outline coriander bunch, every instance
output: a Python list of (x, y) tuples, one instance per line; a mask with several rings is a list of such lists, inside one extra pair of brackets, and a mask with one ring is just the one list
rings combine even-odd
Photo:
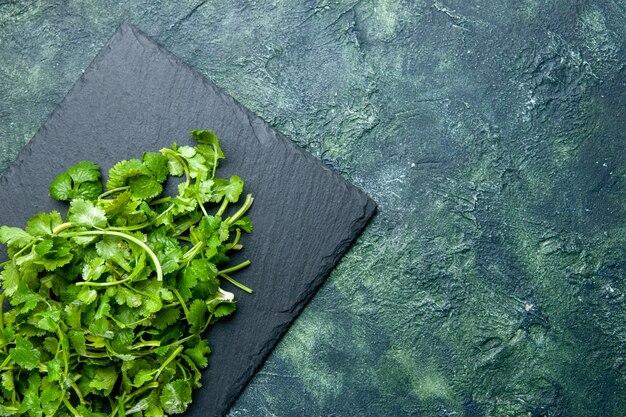
[[(234, 294), (221, 288), (222, 279), (247, 292), (252, 290), (230, 277), (232, 273), (249, 265), (249, 260), (228, 268), (229, 254), (242, 249), (240, 234), (252, 232), (252, 222), (245, 215), (254, 200), (249, 194), (240, 202), (244, 183), (237, 175), (226, 179), (216, 177), (216, 170), (223, 155), (217, 137), (211, 131), (191, 131), (197, 146), (177, 146), (143, 154), (142, 159), (123, 160), (110, 169), (106, 189), (102, 188), (100, 167), (89, 161), (80, 162), (56, 178), (49, 187), (51, 197), (69, 203), (66, 220), (57, 212), (39, 213), (29, 220), (25, 229), (0, 226), (0, 242), (7, 244), (9, 260), (2, 265), (0, 302), (7, 298), (13, 308), (0, 315), (0, 415), (101, 417), (108, 416), (162, 416), (184, 412), (191, 401), (192, 390), (201, 386), (201, 369), (207, 367), (210, 348), (203, 334), (211, 324), (235, 311)], [(164, 183), (172, 176), (181, 177), (175, 196), (162, 196)], [(229, 217), (225, 215), (230, 205), (238, 204)]]

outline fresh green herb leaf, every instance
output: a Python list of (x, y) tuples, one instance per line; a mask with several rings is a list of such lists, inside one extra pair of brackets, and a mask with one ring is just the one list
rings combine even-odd
[(33, 345), (28, 339), (18, 336), (15, 341), (15, 348), (9, 349), (9, 354), (17, 365), (27, 370), (31, 370), (38, 366), (41, 354)]
[(241, 178), (237, 176), (231, 176), (229, 180), (221, 179), (216, 177), (213, 189), (213, 194), (212, 201), (220, 201), (225, 198), (232, 203), (236, 203), (243, 190), (243, 186), (244, 184)]
[(75, 227), (84, 227), (89, 229), (98, 228), (105, 228), (107, 221), (106, 212), (102, 208), (94, 206), (93, 202), (80, 199), (71, 201), (68, 213), (68, 219)]
[(21, 249), (30, 243), (35, 239), (30, 234), (23, 230), (15, 227), (0, 226), (0, 242)]
[(179, 379), (166, 384), (163, 388), (160, 398), (160, 403), (163, 409), (166, 413), (177, 414), (186, 411), (188, 404), (191, 403), (191, 387), (189, 382), (181, 379)]
[(62, 224), (63, 222), (61, 215), (57, 211), (53, 211), (49, 213), (45, 213), (41, 212), (37, 214), (32, 218), (28, 222), (25, 231), (29, 234), (33, 236), (40, 237), (44, 237), (53, 234), (53, 229)]
[(71, 167), (66, 171), (57, 176), (51, 184), (49, 190), (51, 197), (59, 201), (68, 201), (72, 199), (96, 200), (98, 196), (102, 193), (102, 185), (100, 181), (101, 175), (100, 169), (98, 165), (90, 161), (83, 161)]

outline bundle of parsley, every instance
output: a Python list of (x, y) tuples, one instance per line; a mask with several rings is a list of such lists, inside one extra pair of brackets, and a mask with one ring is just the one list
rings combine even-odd
[[(210, 131), (191, 131), (198, 146), (173, 146), (158, 152), (145, 152), (142, 158), (119, 162), (110, 170), (105, 193), (102, 188), (100, 168), (88, 160), (77, 164), (56, 178), (50, 186), (50, 195), (57, 200), (70, 202), (66, 221), (55, 211), (35, 215), (24, 229), (0, 226), (0, 241), (8, 245), (9, 260), (3, 264), (1, 301), (7, 296), (12, 308), (0, 315), (0, 416), (22, 415), (37, 416), (161, 416), (185, 412), (191, 399), (192, 390), (201, 386), (199, 369), (205, 368), (210, 348), (202, 335), (209, 325), (235, 310), (234, 295), (220, 288), (221, 278), (246, 291), (252, 291), (231, 278), (230, 274), (248, 265), (249, 261), (230, 267), (223, 266), (229, 259), (229, 252), (243, 248), (239, 241), (241, 232), (250, 232), (253, 224), (245, 215), (253, 200), (249, 194), (230, 217), (223, 218), (228, 206), (238, 202), (244, 182), (237, 176), (225, 179), (214, 177), (219, 160), (224, 157), (216, 136)], [(176, 196), (162, 196), (163, 185), (169, 176), (182, 177)], [(209, 215), (211, 203), (216, 211)]]

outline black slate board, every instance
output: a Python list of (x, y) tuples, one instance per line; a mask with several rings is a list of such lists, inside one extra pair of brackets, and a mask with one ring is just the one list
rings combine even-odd
[(275, 345), (373, 215), (376, 204), (363, 193), (326, 168), (315, 158), (298, 147), (217, 87), (131, 26), (122, 24), (47, 121), (0, 179), (0, 224), (23, 227), (28, 218), (39, 211), (64, 210), (64, 206), (49, 198), (46, 187), (57, 174), (80, 160), (89, 159), (101, 165), (105, 171), (117, 161), (139, 156), (143, 150), (158, 150), (175, 140), (181, 143), (192, 143), (185, 133), (192, 129), (213, 129), (220, 139), (227, 159), (218, 171), (220, 176), (239, 175), (245, 180), (245, 191), (255, 194), (255, 202), (249, 214), (255, 225), (254, 234), (245, 237), (243, 256), (252, 260), (252, 266), (237, 275), (239, 279), (256, 290), (251, 296), (238, 292), (239, 309), (232, 319), (215, 326), (208, 335), (212, 350), (209, 369), (204, 374), (204, 387), (194, 394), (194, 403), (186, 415), (211, 417), (223, 415), (263, 363)]

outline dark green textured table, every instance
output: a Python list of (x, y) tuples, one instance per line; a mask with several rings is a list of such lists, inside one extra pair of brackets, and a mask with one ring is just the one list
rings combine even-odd
[(626, 416), (626, 226), (624, 213), (626, 192), (626, 3), (616, 0), (480, 1), (337, 1), (134, 2), (130, 3), (86, 1), (0, 1), (0, 172), (7, 168), (120, 23), (134, 24), (378, 201), (380, 212), (310, 304), (230, 412), (232, 416)]

